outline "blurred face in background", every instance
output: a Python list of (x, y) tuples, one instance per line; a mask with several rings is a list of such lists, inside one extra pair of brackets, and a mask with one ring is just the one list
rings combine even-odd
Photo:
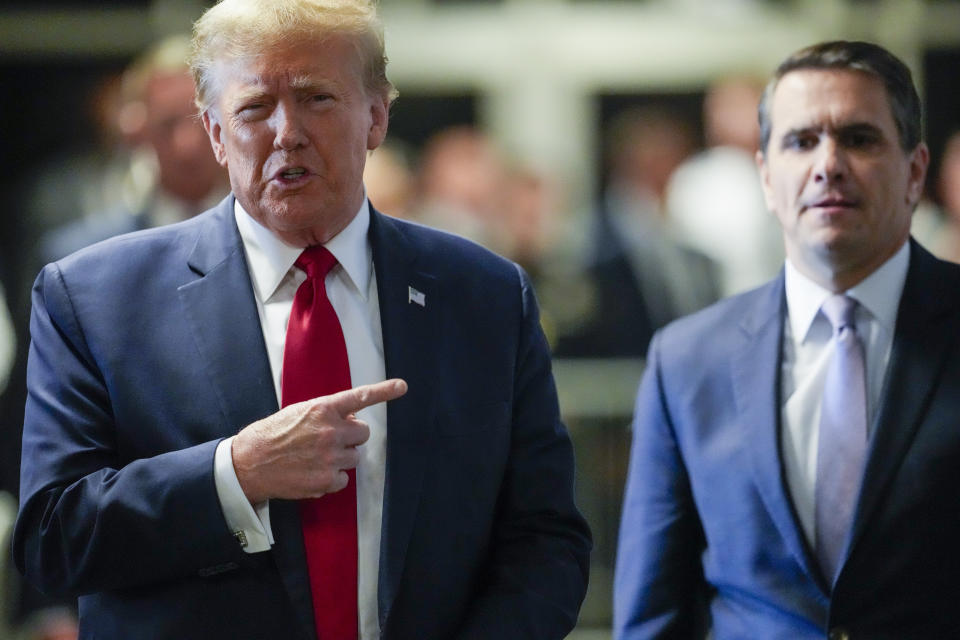
[(884, 85), (879, 78), (860, 71), (803, 69), (787, 73), (777, 84), (770, 107), (771, 134), (766, 153), (757, 155), (767, 204), (781, 222), (788, 259), (804, 274), (832, 291), (846, 290), (867, 276), (898, 250), (908, 237), (912, 213), (921, 195), (928, 159), (927, 147), (921, 142), (913, 151), (903, 151)]
[(194, 82), (185, 68), (183, 71), (159, 72), (153, 75), (146, 84), (144, 95), (145, 118), (142, 141), (154, 151), (158, 164), (160, 185), (168, 193), (186, 202), (199, 203), (224, 181), (224, 173), (212, 152), (194, 103)]
[(945, 213), (956, 222), (960, 222), (960, 133), (954, 133), (948, 140), (942, 156), (938, 179), (938, 190)]

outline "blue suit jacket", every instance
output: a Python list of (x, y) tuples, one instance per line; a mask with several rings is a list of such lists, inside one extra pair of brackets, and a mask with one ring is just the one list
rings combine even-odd
[[(213, 482), (213, 454), (218, 441), (278, 409), (245, 258), (229, 197), (216, 208), (184, 223), (114, 238), (44, 268), (35, 285), (21, 481), (21, 506), (13, 545), (15, 560), (29, 580), (50, 593), (80, 594), (81, 638), (291, 639), (315, 637), (296, 502), (271, 501), (271, 519), (277, 544), (267, 553), (245, 554), (227, 530)], [(388, 404), (387, 460), (378, 601), (383, 638), (561, 638), (574, 624), (586, 585), (589, 530), (572, 502), (573, 464), (570, 441), (559, 419), (549, 359), (530, 285), (521, 269), (462, 239), (373, 214), (369, 231), (378, 286), (387, 377), (405, 378), (409, 394)], [(423, 306), (409, 302), (410, 286), (426, 295)]]
[(834, 585), (826, 584), (801, 530), (786, 485), (780, 451), (780, 355), (785, 303), (782, 278), (673, 324), (655, 337), (637, 402), (630, 470), (623, 511), (615, 584), (616, 638), (701, 638), (711, 622), (714, 640), (823, 638), (827, 630), (843, 628), (854, 638), (960, 637), (960, 381), (960, 267), (940, 262), (915, 243), (900, 305), (884, 393), (875, 424), (847, 555)]

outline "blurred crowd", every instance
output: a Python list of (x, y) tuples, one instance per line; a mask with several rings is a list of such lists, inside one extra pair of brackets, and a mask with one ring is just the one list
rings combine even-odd
[[(542, 322), (557, 358), (643, 358), (653, 332), (672, 320), (769, 279), (784, 261), (776, 219), (766, 211), (754, 162), (758, 136), (755, 110), (763, 86), (752, 78), (728, 78), (705, 91), (702, 122), (689, 122), (667, 108), (644, 106), (622, 110), (606, 125), (602, 174), (606, 177), (593, 211), (570, 211), (561, 179), (510, 157), (482, 127), (463, 125), (437, 131), (420, 145), (393, 138), (370, 155), (364, 177), (370, 200), (381, 212), (464, 235), (519, 263), (533, 277), (542, 308)], [(30, 282), (43, 264), (110, 236), (186, 219), (212, 206), (230, 191), (225, 172), (215, 161), (193, 104), (193, 83), (186, 66), (188, 39), (176, 36), (159, 43), (134, 61), (122, 75), (105, 79), (91, 98), (97, 116), (91, 124), (99, 133), (97, 147), (50, 162), (36, 174), (23, 199), (29, 232), (22, 242), (19, 265), (4, 265), (8, 272), (28, 275), (6, 285), (21, 288), (13, 298), (27, 301)], [(0, 536), (7, 535), (15, 506), (28, 328), (26, 303), (10, 310), (0, 287), (0, 384), (3, 394), (0, 473)], [(70, 603), (50, 602), (17, 581), (4, 553), (0, 558), (0, 638), (76, 638), (76, 627)], [(960, 262), (960, 135), (950, 137), (928, 200), (915, 217), (915, 236), (939, 256)]]

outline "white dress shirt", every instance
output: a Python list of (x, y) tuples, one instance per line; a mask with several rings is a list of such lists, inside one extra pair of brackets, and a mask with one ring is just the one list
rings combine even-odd
[[(785, 287), (788, 312), (785, 322), (782, 350), (781, 429), (780, 441), (788, 487), (805, 535), (811, 546), (815, 546), (815, 494), (819, 425), (823, 387), (827, 369), (835, 348), (830, 321), (819, 311), (822, 303), (832, 294), (800, 273), (788, 259), (785, 270)], [(856, 311), (856, 327), (865, 350), (868, 427), (871, 436), (891, 351), (897, 312), (909, 263), (909, 243), (905, 243), (898, 252), (864, 280), (844, 293), (860, 302)]]
[[(365, 199), (362, 207), (348, 226), (324, 245), (340, 262), (326, 275), (325, 284), (328, 297), (340, 321), (345, 341), (353, 387), (385, 380), (385, 368), (378, 296), (371, 249), (367, 237), (370, 220), (369, 208)], [(306, 273), (293, 266), (303, 249), (288, 246), (247, 214), (237, 201), (235, 216), (244, 247), (278, 401), (281, 405), (281, 373), (286, 330), (296, 290), (306, 279)], [(358, 596), (360, 639), (374, 640), (380, 637), (378, 617), (377, 595), (386, 451), (386, 405), (382, 403), (359, 411), (357, 416), (370, 426), (370, 439), (359, 447), (361, 459), (357, 469), (358, 557)], [(232, 464), (231, 438), (222, 442), (216, 451), (215, 474), (217, 489), (227, 522), (232, 531), (241, 532), (247, 553), (267, 551), (273, 543), (268, 502), (251, 506), (242, 492)]]

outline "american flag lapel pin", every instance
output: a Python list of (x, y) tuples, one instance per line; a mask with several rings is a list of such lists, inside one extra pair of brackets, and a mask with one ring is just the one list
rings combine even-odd
[(425, 308), (425, 294), (419, 291), (412, 286), (408, 286), (408, 304), (413, 303)]

